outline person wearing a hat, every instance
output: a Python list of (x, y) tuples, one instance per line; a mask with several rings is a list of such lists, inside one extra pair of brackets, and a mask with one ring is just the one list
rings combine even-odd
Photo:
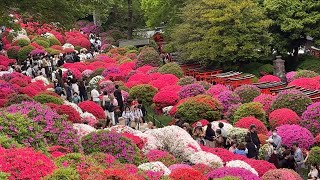
[(193, 132), (193, 138), (200, 144), (205, 145), (204, 135), (205, 136), (202, 126), (202, 123), (201, 122), (197, 122)]

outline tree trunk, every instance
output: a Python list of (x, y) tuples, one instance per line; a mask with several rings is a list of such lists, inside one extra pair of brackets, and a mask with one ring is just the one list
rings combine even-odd
[(127, 39), (132, 39), (133, 33), (133, 29), (132, 25), (133, 21), (133, 11), (132, 4), (132, 0), (128, 0), (128, 26)]
[(101, 23), (102, 25), (101, 20), (100, 13), (98, 11), (94, 10), (93, 12), (93, 16), (94, 24), (99, 27), (101, 27)]

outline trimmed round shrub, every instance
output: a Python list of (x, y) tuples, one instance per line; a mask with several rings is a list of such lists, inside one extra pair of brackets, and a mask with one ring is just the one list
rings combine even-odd
[(159, 150), (152, 150), (148, 152), (147, 157), (147, 158), (149, 162), (154, 162), (159, 161), (161, 162), (168, 167), (171, 165), (176, 164), (176, 160), (174, 156), (169, 153), (170, 152)]
[(13, 43), (16, 44), (16, 45), (21, 47), (28, 46), (30, 44), (30, 43), (31, 42), (26, 39), (20, 39), (15, 42)]
[(214, 97), (217, 97), (221, 92), (229, 90), (226, 86), (219, 84), (211, 86), (207, 92), (207, 94), (208, 94)]
[(206, 81), (197, 81), (194, 83), (202, 85), (205, 89), (206, 91), (210, 89), (212, 85), (213, 84), (211, 84)]
[(307, 160), (307, 163), (310, 164), (318, 164), (320, 160), (320, 147), (316, 146), (312, 148), (311, 149), (309, 153), (309, 156)]
[(239, 120), (234, 124), (236, 128), (237, 127), (242, 128), (249, 129), (249, 128), (252, 124), (256, 125), (257, 129), (257, 133), (260, 134), (267, 134), (268, 131), (265, 125), (259, 120), (253, 117), (244, 117)]
[(290, 109), (286, 108), (283, 108), (275, 110), (269, 114), (269, 123), (272, 128), (274, 128), (282, 125), (289, 124), (299, 124), (301, 119), (300, 118), (295, 112)]
[(7, 101), (4, 106), (7, 107), (14, 104), (19, 104), (24, 101), (34, 101), (33, 99), (28, 96), (24, 94), (14, 94), (10, 96), (9, 97)]
[(63, 100), (60, 98), (50, 95), (44, 93), (40, 93), (42, 94), (39, 94), (33, 97), (34, 100), (41, 103), (41, 104), (50, 103), (61, 105), (63, 104)]
[(76, 169), (71, 168), (67, 168), (63, 167), (63, 168), (56, 169), (53, 173), (45, 178), (47, 180), (60, 180), (58, 179), (65, 180), (73, 180), (80, 179), (80, 177)]
[(299, 72), (298, 70), (294, 76), (295, 79), (302, 78), (312, 78), (318, 76), (319, 74), (313, 71), (307, 70), (299, 70)]
[(263, 108), (262, 104), (261, 104), (257, 102), (253, 102), (249, 103), (246, 103), (239, 106), (239, 108), (235, 111), (234, 115), (234, 119), (233, 123), (235, 123), (240, 119), (245, 117), (249, 117), (251, 116), (256, 118), (260, 120), (265, 124), (266, 124), (266, 114)]
[(309, 130), (298, 125), (283, 125), (276, 128), (277, 129), (277, 133), (281, 138), (282, 136), (282, 143), (290, 148), (292, 147), (293, 143), (297, 142), (300, 145), (298, 146), (305, 149), (309, 149), (309, 147), (315, 143), (315, 140), (312, 134)]
[(303, 88), (312, 90), (316, 90), (319, 89), (319, 83), (316, 79), (310, 78), (300, 78), (296, 79), (289, 83), (288, 86), (294, 86)]
[(149, 48), (144, 48), (139, 54), (137, 60), (136, 67), (140, 67), (145, 65), (149, 65), (155, 67), (160, 66), (162, 62), (158, 53), (154, 48), (150, 48), (148, 47)]
[(7, 113), (3, 112), (5, 113), (1, 113), (0, 120), (0, 125), (1, 133), (5, 133), (4, 134), (9, 136), (18, 142), (18, 143), (23, 144), (28, 147), (32, 147), (36, 149), (39, 149), (44, 150), (46, 145), (45, 140), (42, 135), (42, 131), (43, 131), (42, 127), (35, 123), (30, 119), (25, 117), (20, 114), (11, 114)]
[(159, 72), (163, 74), (172, 74), (179, 78), (183, 77), (184, 74), (180, 66), (176, 63), (168, 63), (164, 65), (159, 68), (158, 71)]
[(318, 135), (316, 134), (320, 133), (320, 102), (316, 102), (318, 103), (314, 103), (307, 107), (307, 110), (302, 114), (301, 119), (302, 117), (301, 124), (301, 125), (309, 130), (315, 135)]
[(56, 50), (52, 48), (45, 48), (45, 50), (48, 54), (52, 55), (56, 55), (60, 54), (60, 51), (58, 50)]
[(174, 180), (181, 180), (179, 179), (188, 180), (207, 180), (207, 178), (200, 172), (194, 169), (190, 168), (181, 168), (179, 169), (174, 170), (170, 173), (169, 177)]
[(233, 105), (241, 103), (240, 102), (240, 97), (235, 93), (231, 91), (227, 90), (228, 91), (224, 91), (219, 94), (217, 99), (222, 103), (223, 107), (223, 112), (227, 112), (228, 108)]
[(7, 50), (7, 54), (10, 59), (17, 59), (18, 57), (18, 53), (20, 49), (20, 46), (12, 46)]
[(197, 80), (193, 77), (191, 76), (187, 76), (180, 78), (178, 82), (178, 85), (182, 86), (195, 83), (196, 81)]
[(83, 137), (81, 141), (82, 146), (85, 154), (89, 154), (99, 152), (110, 154), (117, 158), (121, 163), (137, 163), (141, 160), (140, 157), (140, 152), (136, 145), (131, 142), (130, 140), (122, 136), (118, 133), (113, 133), (108, 131), (103, 130), (99, 131), (93, 132)]
[(187, 98), (189, 97), (193, 97), (198, 95), (206, 93), (205, 92), (205, 91), (204, 87), (198, 84), (188, 84), (190, 85), (186, 85), (182, 87), (179, 93), (180, 100), (181, 99)]
[(268, 75), (269, 73), (269, 75), (273, 74), (274, 66), (270, 64), (265, 64), (261, 66), (260, 65), (259, 70), (260, 74), (264, 75)]
[(261, 77), (258, 82), (281, 82), (281, 79), (279, 77), (272, 75), (266, 75), (262, 77)]
[(239, 95), (241, 99), (241, 103), (248, 103), (253, 101), (253, 99), (261, 94), (261, 92), (259, 88), (253, 85), (243, 85), (241, 86), (236, 88), (234, 92)]
[(262, 104), (263, 105), (263, 109), (265, 110), (267, 114), (269, 114), (271, 110), (271, 106), (273, 99), (274, 101), (275, 96), (274, 96), (267, 94), (262, 94), (258, 96), (253, 99), (253, 102), (257, 102)]
[(56, 110), (57, 113), (61, 115), (66, 115), (67, 119), (68, 120), (72, 122), (73, 123), (82, 123), (81, 118), (79, 112), (76, 111), (73, 107), (66, 105), (58, 105), (51, 103), (46, 104), (53, 109)]
[(137, 98), (139, 100), (141, 100), (148, 104), (151, 104), (153, 99), (153, 98), (157, 92), (157, 89), (154, 87), (150, 85), (138, 85), (133, 87), (132, 87), (129, 92), (130, 97)]
[(233, 122), (234, 118), (234, 114), (239, 107), (240, 107), (241, 103), (238, 104), (232, 105), (228, 108), (228, 109), (224, 115), (224, 119), (228, 120), (229, 122)]
[(242, 168), (235, 168), (227, 167), (223, 167), (214, 170), (207, 174), (207, 178), (212, 179), (218, 178), (222, 178), (230, 176), (238, 177), (243, 180), (260, 180), (260, 178), (256, 175), (254, 174), (250, 171), (246, 169)]
[(101, 106), (100, 106), (94, 102), (92, 101), (84, 101), (78, 104), (78, 105), (82, 110), (83, 112), (87, 112), (92, 114), (98, 119), (104, 119), (106, 118), (105, 113)]
[(7, 135), (0, 134), (0, 147), (7, 149), (14, 148), (19, 148), (23, 147), (23, 145), (17, 142), (14, 138), (10, 137)]
[(17, 56), (19, 61), (22, 62), (27, 59), (27, 57), (31, 51), (35, 49), (33, 46), (29, 45), (24, 47), (23, 47), (18, 51), (18, 55)]
[(280, 92), (276, 97), (272, 103), (271, 107), (273, 111), (274, 110), (284, 108), (288, 108), (294, 111), (299, 115), (301, 115), (307, 108), (312, 102), (310, 98), (308, 96), (301, 92), (297, 90), (287, 90)]
[(273, 169), (268, 171), (262, 176), (262, 180), (294, 180), (302, 180), (302, 179), (299, 174), (292, 170), (288, 169)]
[(49, 48), (50, 46), (50, 42), (47, 41), (49, 40), (44, 40), (38, 39), (34, 41), (36, 43), (41, 46), (45, 48)]
[(54, 37), (49, 37), (51, 38), (48, 38), (49, 43), (50, 41), (50, 46), (57, 45), (61, 45), (60, 41)]
[(177, 114), (181, 115), (187, 122), (192, 123), (197, 121), (201, 119), (206, 119), (210, 121), (218, 120), (222, 118), (221, 117), (222, 106), (219, 101), (209, 96), (205, 95), (199, 95), (195, 97), (188, 98), (183, 102), (179, 105), (177, 107)]
[(10, 174), (9, 180), (10, 179), (40, 179), (52, 173), (55, 168), (56, 168), (53, 162), (47, 157), (43, 154), (36, 152), (32, 149), (27, 148), (24, 148), (20, 149), (11, 149), (7, 150), (3, 153), (0, 154), (0, 171), (2, 171)]
[(296, 71), (292, 71), (287, 73), (286, 72), (286, 76), (287, 82), (290, 82), (294, 80), (294, 76), (296, 75)]
[(161, 110), (163, 108), (168, 106), (172, 106), (176, 104), (178, 104), (177, 103), (179, 99), (178, 93), (173, 91), (163, 91), (163, 90), (159, 92), (153, 97), (153, 102), (154, 102), (157, 108), (157, 109)]

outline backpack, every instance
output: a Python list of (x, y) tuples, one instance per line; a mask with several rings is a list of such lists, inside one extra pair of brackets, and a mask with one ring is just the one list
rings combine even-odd
[(110, 112), (114, 112), (114, 110), (115, 106), (109, 101), (107, 101), (105, 105), (105, 110), (108, 110)]

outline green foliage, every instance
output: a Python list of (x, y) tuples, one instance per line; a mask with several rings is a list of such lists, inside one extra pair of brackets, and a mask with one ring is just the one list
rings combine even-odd
[(150, 65), (155, 67), (159, 66), (162, 62), (158, 53), (154, 48), (147, 47), (142, 50), (138, 56), (136, 66), (139, 67), (146, 65)]
[(186, 76), (181, 78), (180, 78), (178, 82), (179, 85), (182, 86), (195, 83), (196, 79), (194, 77), (190, 76)]
[(69, 153), (64, 156), (59, 157), (55, 159), (55, 165), (60, 168), (63, 168), (64, 167), (64, 163), (67, 163), (68, 165), (68, 167), (72, 168), (76, 168), (79, 163), (81, 163), (83, 156), (82, 154), (78, 153)]
[(76, 169), (71, 168), (67, 168), (64, 167), (57, 169), (50, 175), (46, 177), (45, 176), (45, 180), (76, 180), (80, 179), (80, 177)]
[(200, 95), (193, 97), (189, 98), (184, 102), (179, 105), (178, 105), (176, 113), (185, 119), (186, 122), (192, 123), (202, 119), (206, 119), (210, 121), (219, 120), (221, 117), (222, 106), (221, 105), (217, 100), (209, 96), (205, 95)]
[(251, 85), (243, 85), (239, 87), (237, 87), (234, 91), (235, 93), (239, 95), (241, 102), (242, 103), (248, 103), (253, 101), (253, 99), (261, 94), (260, 89), (255, 86)]
[(164, 65), (159, 68), (158, 72), (162, 73), (163, 74), (172, 74), (179, 78), (183, 77), (184, 74), (180, 66), (176, 63), (168, 63)]
[(302, 78), (312, 78), (318, 76), (319, 74), (313, 71), (307, 70), (301, 70), (297, 71), (297, 72), (294, 77), (295, 79)]
[(240, 71), (244, 72), (245, 73), (255, 74), (253, 75), (258, 76), (260, 75), (259, 68), (260, 67), (263, 65), (264, 64), (262, 64), (258, 62), (251, 62), (249, 63), (244, 65), (240, 67)]
[(19, 104), (24, 101), (35, 101), (32, 98), (27, 95), (23, 94), (14, 94), (10, 96), (7, 101), (4, 105), (6, 107), (7, 107), (14, 104)]
[(245, 143), (245, 138), (248, 132), (248, 130), (247, 129), (234, 127), (235, 128), (230, 128), (232, 129), (228, 130), (228, 136), (229, 138), (237, 140), (237, 143)]
[(268, 74), (272, 75), (273, 73), (273, 69), (274, 69), (273, 65), (269, 64), (265, 64), (260, 67), (259, 68), (259, 72), (262, 73)]
[(16, 42), (17, 46), (23, 47), (29, 45), (30, 43), (28, 40), (24, 39), (21, 39), (17, 40), (17, 44)]
[(196, 60), (203, 64), (207, 64), (244, 61), (253, 61), (269, 54), (270, 49), (268, 46), (271, 41), (270, 35), (267, 30), (271, 23), (271, 21), (265, 16), (262, 8), (258, 6), (258, 4), (252, 0), (240, 0), (236, 1), (232, 0), (201, 0), (196, 3), (189, 1), (187, 5), (183, 8), (181, 18), (183, 22), (175, 27), (173, 31), (172, 38), (175, 46), (181, 53), (181, 58), (189, 61)]
[(168, 43), (170, 44), (166, 44), (164, 48), (164, 52), (171, 53), (178, 51), (177, 50), (174, 45), (174, 43)]
[(41, 103), (42, 104), (48, 103), (52, 103), (56, 104), (61, 105), (63, 104), (63, 100), (60, 98), (50, 95), (44, 93), (40, 93), (42, 94), (39, 94), (35, 96), (34, 95), (34, 100)]
[(145, 85), (145, 84), (143, 85), (138, 85), (131, 88), (129, 92), (130, 97), (137, 98), (138, 100), (142, 100), (143, 102), (147, 104), (151, 104), (153, 102), (153, 98), (155, 94), (156, 94), (158, 90), (157, 89), (150, 85)]
[(9, 137), (5, 135), (0, 134), (0, 146), (6, 149), (13, 148), (19, 148), (24, 147), (14, 139)]
[(42, 134), (42, 130), (41, 126), (40, 126), (30, 119), (26, 118), (26, 117), (19, 114), (10, 114), (2, 112), (0, 118), (0, 124), (2, 128), (1, 131), (2, 134), (7, 135), (14, 139), (17, 143), (29, 145), (34, 148), (40, 150), (45, 150), (45, 140), (42, 136), (38, 137), (38, 135)]
[(56, 55), (60, 54), (60, 51), (58, 50), (56, 50), (52, 48), (45, 48), (45, 51), (49, 53), (48, 54), (52, 55)]
[(78, 51), (79, 53), (82, 48), (81, 46), (75, 46), (74, 49)]
[(18, 60), (21, 62), (25, 61), (27, 58), (27, 57), (31, 51), (35, 49), (33, 46), (29, 45), (24, 47), (23, 47), (19, 50), (18, 55)]
[(240, 180), (240, 178), (239, 177), (231, 176), (226, 176), (222, 178), (216, 178), (212, 180)]
[(255, 117), (255, 118), (260, 120), (265, 124), (267, 124), (266, 117), (266, 113), (263, 108), (263, 106), (261, 103), (255, 102), (250, 102), (252, 103), (247, 103), (240, 105), (240, 107), (235, 111), (234, 116), (233, 124), (237, 122), (240, 119), (246, 117), (251, 117), (249, 116)]
[(48, 39), (50, 43), (50, 46), (55, 45), (61, 45), (60, 41), (56, 38), (54, 37), (49, 37)]
[(300, 69), (306, 70), (310, 70), (316, 72), (316, 73), (320, 73), (320, 59), (314, 56), (308, 55), (304, 55), (306, 56), (303, 56), (299, 59), (303, 62), (297, 67)]
[(38, 39), (34, 41), (36, 43), (41, 46), (45, 48), (49, 48), (50, 47), (50, 43), (47, 39), (45, 40)]
[(20, 49), (20, 47), (18, 46), (12, 46), (14, 47), (10, 47), (7, 51), (7, 54), (9, 58), (13, 59), (17, 59), (18, 57), (18, 53)]
[(8, 179), (10, 175), (10, 174), (4, 172), (0, 172), (0, 179), (3, 180), (8, 180)]
[(138, 50), (135, 46), (131, 45), (126, 46), (124, 48), (128, 51), (137, 51)]
[(309, 153), (309, 158), (307, 159), (307, 163), (310, 164), (318, 164), (320, 160), (320, 147), (316, 146), (312, 148), (311, 149)]

